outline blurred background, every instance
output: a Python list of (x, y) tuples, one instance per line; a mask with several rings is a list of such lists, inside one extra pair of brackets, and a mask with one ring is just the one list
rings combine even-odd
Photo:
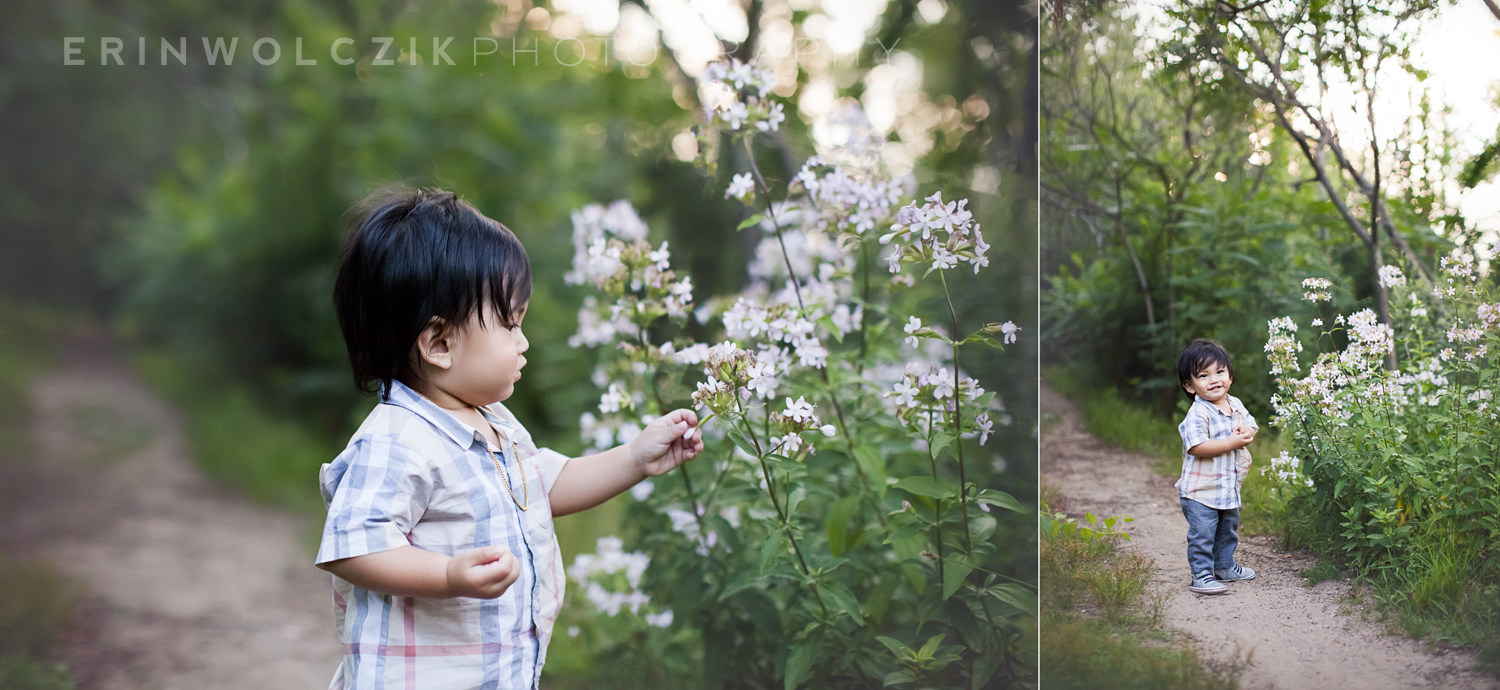
[[(961, 280), (956, 308), (965, 322), (1015, 320), (1025, 337), (1007, 352), (974, 356), (965, 369), (1005, 401), (1014, 423), (997, 428), (980, 480), (1033, 505), (1036, 492), (1037, 49), (1035, 7), (1020, 1), (691, 0), (422, 1), (296, 0), (227, 3), (23, 0), (6, 4), (0, 35), (0, 516), (19, 527), (0, 540), (0, 687), (128, 687), (230, 675), (207, 647), (162, 659), (171, 637), (122, 636), (125, 619), (140, 630), (180, 629), (190, 620), (225, 640), (275, 620), (277, 585), (238, 602), (233, 580), (254, 569), (227, 561), (203, 572), (175, 573), (149, 549), (193, 541), (150, 513), (200, 521), (204, 549), (224, 546), (208, 535), (217, 519), (240, 555), (266, 568), (273, 583), (311, 577), (309, 625), (283, 627), (226, 663), (265, 683), (271, 658), (296, 660), (281, 681), (309, 668), (321, 684), (332, 674), (337, 653), (324, 576), (310, 565), (322, 519), (316, 469), (335, 456), (374, 402), (353, 389), (330, 298), (343, 211), (378, 186), (394, 182), (450, 188), (519, 234), (537, 276), (526, 328), (533, 346), (525, 384), (508, 404), (544, 446), (579, 453), (579, 414), (597, 405), (592, 351), (566, 347), (583, 294), (561, 280), (572, 258), (570, 211), (590, 203), (629, 199), (693, 278), (699, 302), (741, 289), (756, 238), (735, 228), (754, 211), (723, 197), (723, 184), (691, 166), (699, 105), (695, 76), (725, 53), (775, 68), (789, 117), (778, 135), (779, 157), (761, 162), (784, 185), (806, 157), (840, 142), (831, 121), (858, 113), (885, 141), (880, 157), (890, 173), (912, 176), (918, 196), (966, 197), (995, 249), (985, 276)], [(586, 688), (601, 682), (587, 650), (557, 635), (544, 684)], [(558, 522), (566, 559), (621, 528), (617, 504)], [(1005, 574), (1035, 584), (1034, 518), (1005, 527), (1018, 545)], [(180, 581), (181, 591), (158, 605), (143, 597), (159, 561), (159, 583)], [(233, 62), (206, 56), (218, 37), (235, 50)], [(98, 543), (111, 524), (124, 532), (107, 547)], [(431, 39), (451, 37), (441, 65)], [(252, 534), (264, 524), (291, 545)], [(203, 483), (170, 463), (186, 457)], [(196, 500), (212, 517), (193, 518), (187, 506)], [(918, 294), (936, 311), (941, 292)], [(381, 57), (378, 36), (395, 39)]]

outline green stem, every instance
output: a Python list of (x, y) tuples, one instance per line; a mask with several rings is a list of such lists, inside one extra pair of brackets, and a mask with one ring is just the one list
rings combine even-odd
[[(765, 202), (767, 218), (772, 222), (790, 279), (801, 310), (806, 311), (800, 291), (800, 283), (791, 263), (779, 222), (776, 218), (770, 195), (770, 189), (755, 161), (751, 138), (745, 139), (749, 165)], [(854, 443), (849, 434), (843, 410), (825, 367), (819, 369), (820, 376), (828, 390), (829, 401), (833, 407), (847, 447), (849, 458), (854, 459)], [(862, 467), (856, 461), (855, 469), (867, 493), (873, 492), (872, 483)], [(865, 341), (863, 305), (861, 305), (862, 312), (861, 323), (861, 348), (860, 361), (862, 364), (865, 354)], [(886, 526), (886, 516), (877, 504), (875, 512), (878, 521), (882, 527)], [(866, 296), (868, 296), (868, 266), (866, 266)]]
[(967, 486), (965, 471), (962, 436), (963, 429), (961, 409), (962, 392), (959, 380), (958, 342), (956, 338), (959, 332), (956, 314), (943, 270), (938, 270), (950, 313), (953, 337), (949, 339), (952, 344), (954, 371), (953, 399), (954, 403), (954, 428), (960, 483), (960, 495), (959, 499), (964, 528), (964, 536), (966, 548), (972, 556), (973, 550), (969, 517), (967, 513)]

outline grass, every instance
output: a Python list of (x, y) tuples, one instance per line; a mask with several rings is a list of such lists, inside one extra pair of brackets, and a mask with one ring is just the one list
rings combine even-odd
[(1041, 596), (1042, 608), (1040, 686), (1053, 690), (1109, 687), (1124, 690), (1231, 690), (1237, 686), (1247, 662), (1237, 654), (1227, 663), (1206, 665), (1194, 648), (1162, 629), (1163, 614), (1170, 592), (1153, 589), (1148, 582), (1155, 565), (1150, 559), (1134, 552), (1119, 550), (1114, 539), (1090, 539), (1061, 533), (1042, 538), (1040, 553)]
[[(52, 660), (60, 634), (73, 618), (73, 607), (79, 593), (75, 585), (64, 579), (50, 564), (42, 560), (19, 560), (0, 552), (0, 687), (9, 690), (69, 690), (75, 686), (66, 667)], [(42, 309), (0, 301), (0, 463), (28, 462), (33, 458), (27, 387), (34, 376), (53, 366), (59, 333), (74, 325), (70, 318)]]
[(179, 359), (163, 351), (143, 352), (133, 357), (136, 368), (157, 391), (165, 396), (183, 413), (194, 459), (209, 477), (240, 491), (253, 500), (310, 516), (320, 514), (323, 508), (318, 486), (318, 471), (323, 463), (331, 461), (341, 450), (296, 422), (267, 412), (244, 387), (232, 384), (204, 385), (205, 376), (178, 365)]

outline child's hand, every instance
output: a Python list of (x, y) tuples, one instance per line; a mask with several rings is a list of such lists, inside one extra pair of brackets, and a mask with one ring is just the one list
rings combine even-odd
[(1232, 437), (1239, 444), (1237, 448), (1244, 448), (1249, 446), (1253, 441), (1257, 430), (1253, 427), (1239, 426), (1234, 429)]
[(516, 558), (509, 550), (499, 546), (491, 546), (462, 551), (449, 560), (446, 573), (448, 586), (453, 596), (487, 599), (500, 597), (518, 577), (520, 572), (519, 564)]
[(648, 476), (656, 476), (667, 472), (696, 456), (704, 447), (696, 415), (691, 409), (677, 409), (652, 422), (629, 444), (632, 456), (638, 468)]

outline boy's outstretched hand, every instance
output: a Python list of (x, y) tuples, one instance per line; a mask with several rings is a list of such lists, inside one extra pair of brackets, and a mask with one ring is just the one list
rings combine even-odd
[(651, 422), (629, 445), (632, 457), (637, 467), (647, 476), (656, 476), (667, 472), (696, 456), (704, 447), (696, 414), (690, 409), (677, 409)]
[(498, 546), (488, 546), (460, 552), (448, 561), (446, 572), (448, 586), (453, 596), (483, 599), (493, 599), (502, 595), (519, 576), (520, 568), (517, 559), (508, 549)]

